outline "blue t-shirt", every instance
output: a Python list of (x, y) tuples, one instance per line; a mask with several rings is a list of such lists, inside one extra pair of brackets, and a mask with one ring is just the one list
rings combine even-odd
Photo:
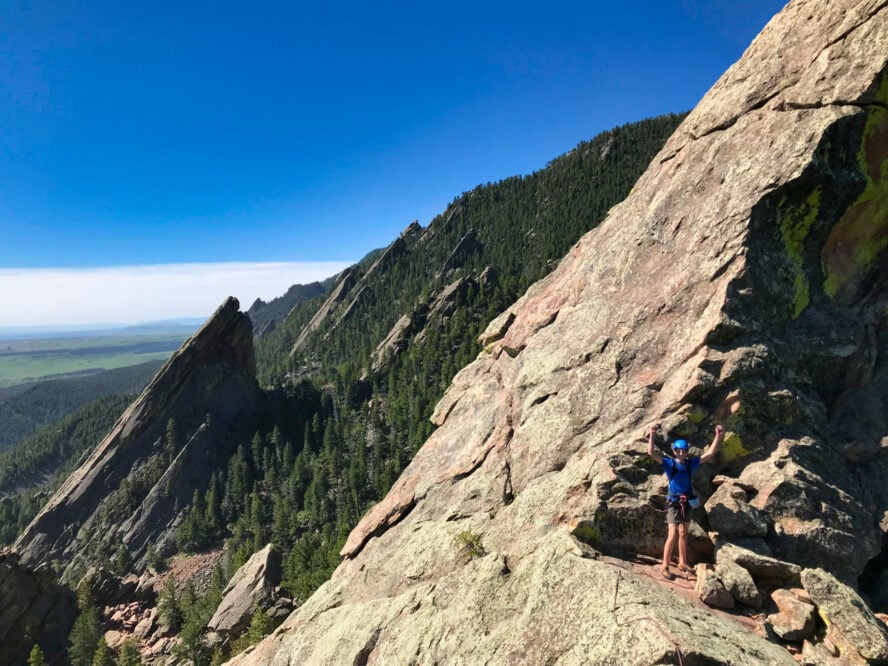
[(664, 457), (662, 461), (662, 466), (669, 480), (668, 489), (668, 497), (676, 497), (683, 495), (690, 497), (694, 495), (692, 485), (692, 474), (700, 465), (700, 458), (695, 456), (693, 457), (688, 457), (684, 463), (681, 463), (676, 459)]

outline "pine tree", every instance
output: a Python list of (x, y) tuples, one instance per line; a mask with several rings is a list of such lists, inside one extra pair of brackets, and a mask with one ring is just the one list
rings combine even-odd
[(182, 624), (184, 617), (176, 580), (174, 575), (170, 574), (166, 579), (160, 594), (158, 595), (157, 606), (158, 612), (161, 619), (165, 625), (175, 632), (179, 630)]
[(114, 666), (114, 660), (112, 652), (103, 638), (98, 638), (97, 646), (92, 661), (92, 666)]
[(94, 603), (88, 586), (83, 582), (77, 590), (79, 615), (75, 621), (69, 636), (69, 647), (68, 652), (71, 666), (92, 666), (93, 659), (100, 637), (100, 630), (98, 610)]
[(129, 572), (132, 565), (132, 557), (127, 547), (121, 542), (116, 549), (113, 561), (113, 571), (119, 576), (123, 576)]
[(236, 654), (257, 643), (263, 639), (272, 629), (272, 622), (268, 615), (256, 606), (252, 615), (250, 624), (246, 632), (232, 644), (232, 654)]
[(164, 457), (166, 458), (166, 462), (169, 463), (175, 456), (178, 452), (179, 446), (179, 441), (176, 424), (173, 419), (169, 419), (166, 428), (164, 443)]
[(141, 655), (137, 646), (135, 639), (129, 638), (122, 643), (118, 657), (116, 662), (116, 666), (142, 666)]
[(30, 653), (28, 661), (28, 666), (48, 666), (43, 652), (39, 645), (35, 644)]

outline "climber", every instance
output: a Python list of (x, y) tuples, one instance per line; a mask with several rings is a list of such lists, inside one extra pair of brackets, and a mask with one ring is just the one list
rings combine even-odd
[(689, 456), (689, 446), (686, 440), (678, 439), (671, 445), (675, 458), (664, 457), (655, 447), (654, 439), (659, 426), (654, 424), (650, 429), (648, 441), (648, 455), (662, 466), (668, 480), (666, 509), (667, 537), (665, 542), (661, 567), (661, 574), (668, 580), (675, 579), (669, 568), (676, 540), (678, 536), (679, 564), (678, 570), (687, 575), (692, 574), (687, 559), (687, 540), (691, 509), (699, 507), (700, 501), (693, 492), (692, 475), (701, 463), (713, 459), (723, 438), (723, 429), (721, 425), (716, 425), (714, 438), (709, 446), (700, 457)]

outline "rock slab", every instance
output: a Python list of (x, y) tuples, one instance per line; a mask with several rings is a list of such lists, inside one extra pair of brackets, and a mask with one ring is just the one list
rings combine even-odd
[(236, 637), (247, 628), (254, 613), (258, 610), (264, 612), (275, 602), (274, 594), (275, 588), (281, 583), (282, 567), (281, 553), (269, 543), (266, 547), (256, 553), (236, 572), (223, 591), (221, 602), (207, 625), (208, 631), (214, 634), (211, 643), (219, 642), (228, 637)]

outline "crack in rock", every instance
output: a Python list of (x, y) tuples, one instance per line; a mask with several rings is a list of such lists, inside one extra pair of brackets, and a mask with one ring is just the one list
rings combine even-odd
[(822, 51), (827, 49), (842, 41), (852, 33), (870, 21), (877, 14), (888, 7), (888, 0), (875, 7), (872, 12), (863, 17), (860, 21), (849, 28), (834, 39), (828, 42)]
[(693, 132), (689, 132), (689, 137), (695, 141), (715, 133), (729, 129), (745, 116), (754, 111), (759, 110), (785, 90), (791, 86), (787, 85), (770, 94), (746, 109), (741, 113), (709, 129), (696, 136)]

